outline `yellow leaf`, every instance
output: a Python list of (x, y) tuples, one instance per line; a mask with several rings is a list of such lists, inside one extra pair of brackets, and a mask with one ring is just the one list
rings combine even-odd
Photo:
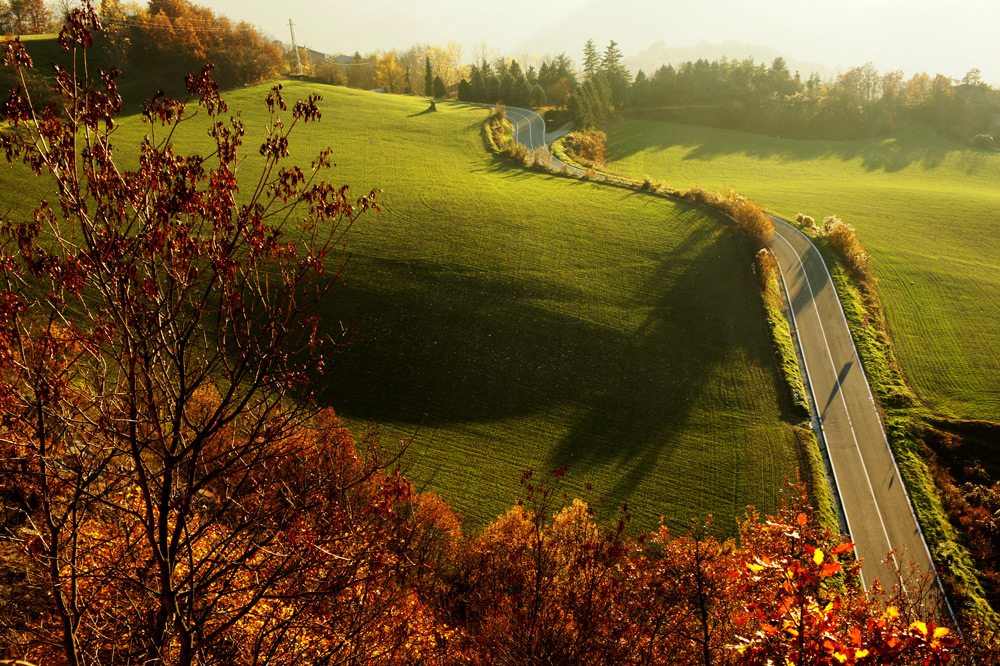
[(895, 619), (899, 617), (899, 613), (897, 608), (891, 606), (886, 609), (885, 614), (889, 619)]
[(927, 626), (924, 622), (917, 620), (912, 623), (907, 629), (911, 631), (915, 629), (922, 635), (926, 636), (928, 631)]
[(814, 552), (813, 556), (813, 560), (816, 565), (821, 565), (824, 560), (824, 554), (821, 549), (817, 548)]
[(762, 571), (765, 567), (761, 565), (753, 564), (747, 564), (746, 566), (748, 570), (752, 571), (753, 572), (757, 572)]
[(854, 659), (856, 660), (861, 659), (869, 655), (869, 649), (858, 649), (855, 653)]
[(940, 638), (950, 633), (950, 629), (946, 627), (937, 627), (934, 631), (933, 636), (934, 640)]
[(844, 653), (837, 651), (839, 652), (835, 652), (833, 656), (840, 662), (842, 663), (848, 660), (848, 655)]

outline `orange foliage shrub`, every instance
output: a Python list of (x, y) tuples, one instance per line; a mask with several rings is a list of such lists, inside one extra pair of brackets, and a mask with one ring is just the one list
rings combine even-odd
[(732, 214), (723, 196), (716, 192), (697, 186), (696, 186), (684, 191), (680, 194), (682, 199), (709, 206), (727, 214)]
[(606, 134), (601, 131), (591, 129), (581, 132), (574, 132), (569, 135), (565, 142), (566, 151), (572, 159), (585, 166), (599, 166), (604, 164), (607, 157)]
[(869, 266), (869, 256), (865, 251), (853, 227), (835, 216), (830, 216), (824, 219), (823, 235), (829, 243), (840, 255), (850, 269), (863, 279), (868, 279), (870, 275)]
[(752, 201), (740, 195), (733, 188), (727, 188), (722, 194), (699, 187), (694, 187), (683, 192), (680, 196), (690, 201), (696, 202), (722, 212), (735, 220), (741, 230), (750, 241), (754, 248), (759, 249), (767, 247), (774, 235), (774, 225), (769, 215), (758, 205)]
[(741, 229), (750, 240), (754, 247), (759, 248), (767, 247), (774, 235), (774, 225), (769, 215), (765, 213), (761, 207), (748, 199), (740, 198), (735, 207), (735, 217)]
[(780, 271), (777, 260), (772, 251), (766, 248), (761, 248), (756, 255), (756, 273), (762, 289), (767, 290), (771, 279), (777, 279)]

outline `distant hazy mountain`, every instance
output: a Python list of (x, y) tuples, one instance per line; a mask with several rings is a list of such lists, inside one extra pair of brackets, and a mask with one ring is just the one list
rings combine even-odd
[[(679, 57), (681, 61), (699, 57), (738, 57), (744, 53), (768, 62), (780, 53), (794, 72), (797, 68), (804, 77), (815, 68), (823, 77), (872, 61), (882, 72), (901, 68), (908, 76), (920, 71), (959, 77), (973, 67), (980, 68), (988, 82), (1000, 82), (1000, 59), (997, 55), (995, 29), (1000, 19), (1000, 3), (996, 0), (950, 0), (944, 10), (910, 0), (846, 0), (820, 3), (797, 0), (770, 0), (763, 2), (748, 0), (594, 0), (556, 20), (542, 22), (532, 35), (508, 53), (515, 55), (553, 55), (564, 51), (579, 66), (584, 43), (592, 37), (601, 51), (612, 38), (626, 55), (661, 49), (660, 41), (676, 49), (692, 49)], [(645, 69), (662, 56), (657, 55), (647, 62), (642, 55), (629, 58), (628, 67)], [(514, 23), (530, 30), (531, 14), (519, 16)], [(760, 49), (745, 44), (765, 44), (774, 50)], [(715, 44), (717, 51), (700, 51), (704, 46)], [(673, 62), (676, 55), (668, 55), (665, 62)]]
[(672, 47), (663, 41), (655, 43), (637, 55), (623, 58), (623, 64), (634, 74), (642, 69), (648, 76), (662, 66), (668, 64), (676, 67), (680, 63), (702, 59), (714, 61), (724, 57), (730, 60), (744, 60), (751, 57), (756, 63), (762, 63), (769, 66), (776, 57), (784, 57), (789, 71), (793, 73), (799, 72), (803, 80), (807, 79), (811, 73), (816, 72), (825, 80), (835, 76), (834, 70), (824, 65), (793, 60), (773, 48), (733, 41), (717, 44), (704, 43), (691, 47)]

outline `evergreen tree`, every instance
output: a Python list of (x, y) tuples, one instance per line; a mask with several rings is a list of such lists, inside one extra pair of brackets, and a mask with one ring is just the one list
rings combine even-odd
[(511, 95), (512, 104), (516, 106), (530, 106), (530, 100), (532, 88), (526, 77), (522, 74), (521, 76), (514, 78), (514, 82)]
[(633, 83), (630, 89), (630, 102), (631, 106), (639, 108), (644, 107), (649, 105), (651, 92), (651, 85), (650, 81), (641, 69), (637, 74)]
[(612, 40), (608, 45), (601, 59), (601, 66), (600, 73), (608, 88), (610, 104), (608, 108), (620, 108), (626, 105), (629, 99), (629, 92), (631, 76), (625, 67), (621, 64), (622, 54), (616, 42)]
[(500, 81), (496, 74), (491, 72), (485, 79), (486, 84), (485, 89), (485, 97), (484, 101), (491, 104), (494, 103), (500, 99)]
[(618, 44), (613, 40), (611, 40), (600, 59), (600, 69), (611, 74), (617, 74), (627, 72), (621, 62), (623, 56), (622, 52), (618, 49)]
[(562, 79), (566, 79), (571, 88), (576, 86), (577, 82), (574, 72), (574, 66), (572, 60), (563, 52), (556, 57), (551, 64), (551, 67), (555, 81), (556, 82)]
[(509, 71), (502, 76), (499, 82), (499, 88), (497, 92), (498, 100), (502, 101), (505, 103), (511, 103), (513, 92), (514, 94), (515, 80)]
[(474, 101), (472, 91), (472, 86), (464, 77), (459, 83), (457, 97), (458, 95), (458, 100), (467, 102)]
[(584, 52), (583, 69), (585, 79), (589, 79), (595, 75), (601, 64), (601, 59), (598, 53), (593, 39), (589, 39), (584, 46)]
[(434, 92), (434, 77), (429, 55), (425, 55), (425, 88), (424, 92), (427, 97), (433, 96)]
[(477, 67), (473, 65), (470, 77), (471, 97), (471, 101), (480, 102), (484, 102), (488, 101), (486, 93), (486, 83), (484, 79), (482, 71)]
[(432, 83), (433, 89), (433, 94), (435, 98), (445, 98), (447, 95), (447, 90), (444, 82), (441, 76), (435, 76)]
[(536, 107), (543, 105), (546, 99), (545, 93), (541, 86), (536, 82), (531, 89), (529, 97), (529, 106)]
[(552, 69), (548, 62), (543, 62), (539, 68), (536, 82), (545, 88), (555, 82), (553, 78)]

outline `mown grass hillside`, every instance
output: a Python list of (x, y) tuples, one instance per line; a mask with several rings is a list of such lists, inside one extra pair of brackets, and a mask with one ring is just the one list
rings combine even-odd
[[(380, 186), (384, 213), (367, 216), (349, 237), (350, 281), (329, 303), (326, 325), (334, 331), (361, 324), (357, 340), (335, 370), (334, 405), (351, 424), (379, 423), (387, 441), (415, 436), (406, 459), (409, 477), (441, 494), (476, 525), (507, 509), (518, 495), (522, 469), (545, 471), (567, 464), (570, 494), (606, 497), (609, 508), (628, 503), (639, 525), (653, 528), (662, 514), (670, 526), (681, 528), (694, 518), (714, 513), (718, 532), (731, 534), (748, 504), (777, 509), (782, 481), (793, 476), (799, 460), (792, 430), (782, 418), (789, 404), (778, 377), (760, 298), (743, 248), (722, 222), (683, 205), (510, 167), (484, 152), (482, 129), (485, 108), (439, 103), (439, 112), (427, 113), (427, 101), (289, 82), (284, 89), (288, 98), (324, 94), (322, 123), (304, 126), (293, 144), (294, 160), (307, 165), (321, 147), (332, 146), (338, 166), (332, 177), (350, 184), (358, 195)], [(241, 177), (253, 175), (266, 87), (228, 94), (231, 111), (241, 113), (250, 135)], [(119, 145), (134, 145), (149, 127), (130, 117), (118, 128)], [(192, 123), (178, 137), (179, 146), (205, 145), (205, 126)], [(35, 187), (4, 170), (7, 193)], [(19, 208), (38, 194), (16, 199)]]
[(697, 184), (712, 188), (729, 185), (787, 217), (802, 212), (818, 219), (835, 213), (856, 227), (872, 258), (896, 347), (908, 379), (925, 402), (936, 412), (966, 418), (1000, 420), (1000, 296), (1000, 236), (995, 231), (1000, 218), (1000, 154), (966, 147), (925, 130), (914, 130), (884, 139), (838, 142), (789, 140), (703, 127), (651, 122), (624, 122), (609, 133), (610, 169), (640, 176), (647, 174), (681, 188)]

